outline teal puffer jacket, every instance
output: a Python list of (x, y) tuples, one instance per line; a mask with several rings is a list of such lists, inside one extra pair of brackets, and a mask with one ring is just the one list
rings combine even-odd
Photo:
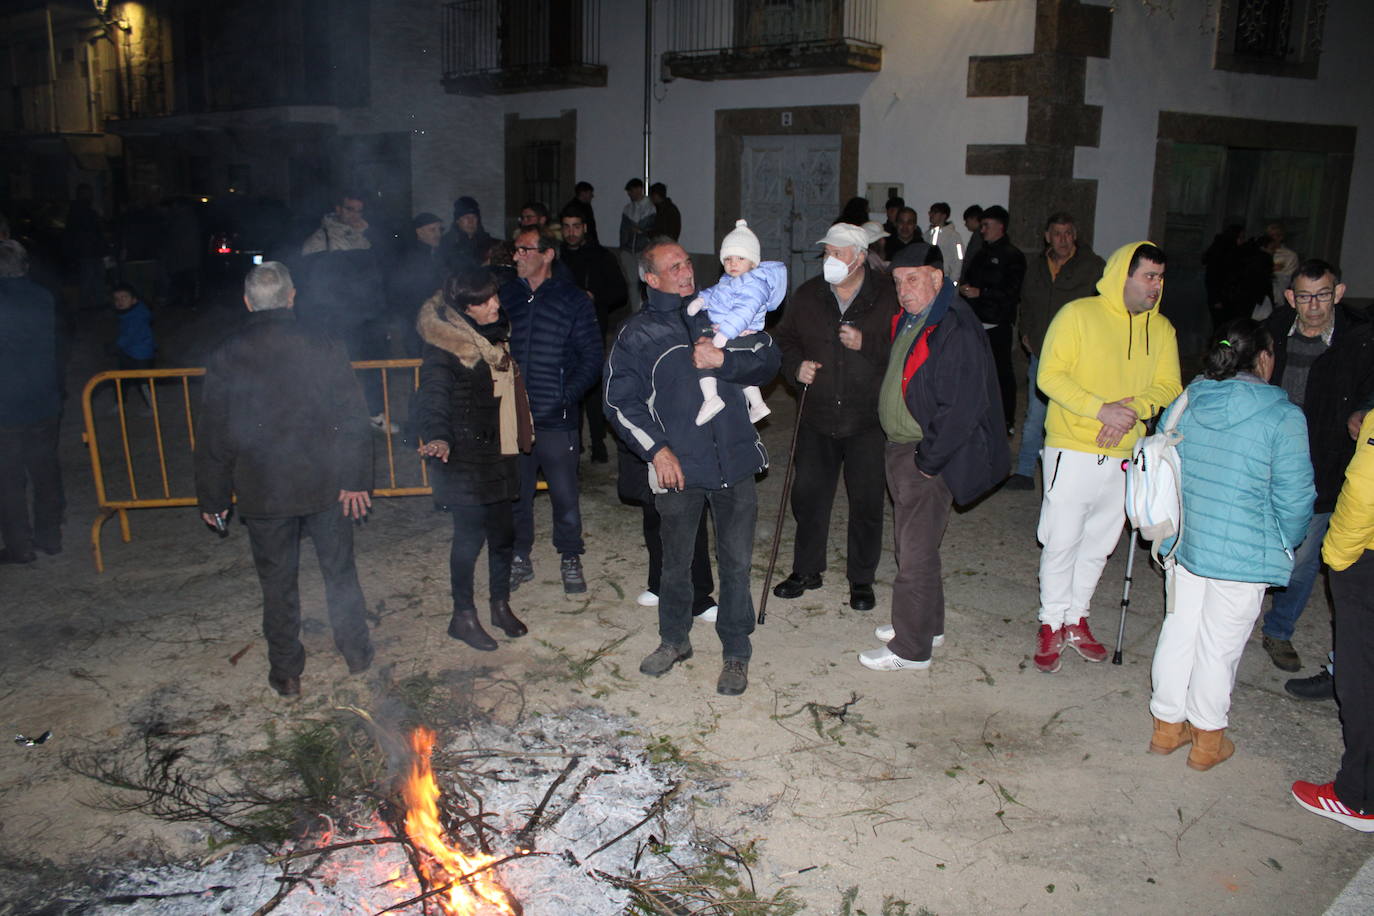
[[(1177, 560), (1194, 575), (1224, 580), (1286, 586), (1293, 568), (1292, 551), (1301, 543), (1311, 516), (1315, 493), (1305, 419), (1301, 410), (1289, 401), (1284, 390), (1248, 373), (1217, 382), (1200, 377), (1188, 385), (1188, 403), (1177, 428), (1184, 438), (1178, 447), (1182, 466), (1184, 525)], [(1177, 407), (1176, 401), (1161, 418), (1161, 429)]]

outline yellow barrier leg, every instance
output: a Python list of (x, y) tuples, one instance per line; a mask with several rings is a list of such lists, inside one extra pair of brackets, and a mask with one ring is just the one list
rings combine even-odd
[(120, 524), (121, 537), (123, 542), (128, 543), (131, 541), (131, 532), (128, 519), (128, 512), (124, 509), (119, 509), (118, 512)]
[(114, 510), (103, 509), (93, 522), (91, 528), (91, 546), (97, 574), (104, 573), (103, 557), (100, 538), (102, 529), (105, 522), (114, 515)]

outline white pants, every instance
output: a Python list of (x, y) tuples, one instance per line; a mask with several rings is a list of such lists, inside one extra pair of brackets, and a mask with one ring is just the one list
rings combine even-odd
[(1125, 517), (1124, 504), (1125, 476), (1120, 458), (1046, 446), (1043, 457), (1044, 494), (1037, 535), (1043, 547), (1040, 564), (1040, 622), (1057, 629), (1088, 615), (1090, 602), (1107, 559), (1119, 541)]
[(1186, 720), (1198, 729), (1211, 731), (1227, 727), (1229, 706), (1238, 664), (1260, 610), (1266, 585), (1199, 577), (1176, 563), (1165, 579), (1175, 609), (1165, 617), (1152, 664), (1153, 691), (1149, 709), (1156, 718), (1173, 724)]

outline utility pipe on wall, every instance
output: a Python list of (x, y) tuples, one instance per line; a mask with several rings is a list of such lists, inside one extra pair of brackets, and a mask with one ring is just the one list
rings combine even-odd
[(644, 101), (643, 124), (643, 170), (646, 187), (651, 183), (650, 171), (651, 151), (651, 107), (653, 88), (653, 8), (654, 0), (645, 0), (645, 37), (644, 60)]
[(57, 80), (56, 59), (51, 7), (45, 4), (46, 24), (49, 58), (49, 83), (50, 97), (49, 101), (50, 109), (49, 113), (50, 131), (55, 134), (58, 132), (57, 101)]

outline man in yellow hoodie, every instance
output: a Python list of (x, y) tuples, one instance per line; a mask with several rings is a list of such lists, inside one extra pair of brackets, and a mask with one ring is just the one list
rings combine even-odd
[(1297, 780), (1292, 787), (1293, 796), (1304, 808), (1363, 832), (1374, 832), (1374, 700), (1370, 700), (1374, 668), (1374, 410), (1365, 415), (1322, 548), (1322, 558), (1332, 570), (1329, 582), (1334, 603), (1334, 637), (1341, 661), (1335, 672), (1335, 692), (1340, 705), (1345, 749), (1335, 781), (1322, 785)]
[(1037, 533), (1041, 544), (1039, 625), (1034, 661), (1039, 669), (1051, 674), (1060, 668), (1062, 650), (1070, 647), (1091, 663), (1104, 661), (1108, 651), (1094, 638), (1088, 624), (1089, 605), (1108, 556), (1119, 540), (1124, 518), (1124, 460), (1144, 430), (1144, 422), (1170, 404), (1181, 390), (1175, 329), (1159, 311), (1166, 257), (1163, 251), (1146, 240), (1119, 247), (1109, 258), (1095, 296), (1070, 301), (1054, 316), (1044, 340), (1037, 384), (1049, 399), (1043, 460), (1045, 491)]

